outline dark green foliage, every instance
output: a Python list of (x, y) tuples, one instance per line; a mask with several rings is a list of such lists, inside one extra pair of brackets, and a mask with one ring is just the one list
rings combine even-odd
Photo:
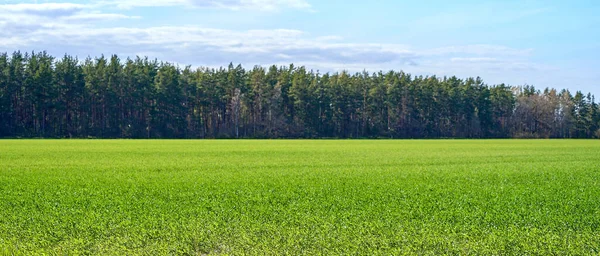
[(20, 137), (175, 138), (501, 138), (516, 137), (539, 138), (592, 138), (600, 127), (600, 110), (592, 95), (576, 92), (574, 96), (567, 90), (558, 91), (550, 88), (541, 91), (532, 86), (514, 87), (503, 85), (487, 85), (479, 78), (434, 77), (412, 76), (403, 72), (347, 73), (320, 74), (302, 67), (255, 67), (250, 70), (231, 64), (226, 68), (212, 69), (205, 68), (191, 69), (141, 58), (122, 60), (116, 56), (87, 59), (83, 62), (66, 55), (61, 59), (56, 60), (45, 52), (26, 54), (16, 52), (11, 55), (0, 53), (0, 137)]
[(9, 92), (8, 82), (9, 74), (8, 75), (9, 60), (8, 56), (5, 52), (0, 55), (0, 121), (0, 137), (7, 136), (11, 133), (9, 130), (11, 126), (12, 116), (10, 106), (11, 108), (11, 92)]

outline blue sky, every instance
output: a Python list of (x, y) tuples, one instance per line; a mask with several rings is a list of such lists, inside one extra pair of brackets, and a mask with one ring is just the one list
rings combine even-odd
[(513, 85), (531, 84), (539, 88), (552, 87), (591, 92), (600, 96), (600, 9), (600, 2), (579, 0), (567, 1), (534, 1), (530, 0), (480, 1), (465, 0), (445, 1), (433, 0), (429, 1), (273, 0), (116, 0), (79, 1), (75, 0), (37, 1), (22, 1), (0, 0), (0, 52), (46, 50), (57, 57), (67, 53), (81, 57), (118, 54), (123, 58), (140, 55), (185, 65), (216, 67), (226, 65), (230, 62), (241, 63), (248, 68), (257, 65), (285, 64), (293, 63), (324, 72), (333, 72), (342, 70), (357, 71), (402, 70), (419, 75), (457, 76), (461, 77), (480, 76), (489, 84), (505, 83)]

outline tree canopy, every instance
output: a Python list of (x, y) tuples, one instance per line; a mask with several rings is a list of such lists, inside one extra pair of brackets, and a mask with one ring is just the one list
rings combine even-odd
[(265, 67), (257, 66), (248, 70), (239, 65), (217, 68), (182, 68), (170, 63), (140, 57), (122, 60), (118, 56), (90, 58), (81, 61), (69, 54), (57, 59), (44, 52), (29, 53), (15, 52), (11, 55), (0, 52), (0, 137), (107, 138), (502, 138), (517, 137), (540, 138), (590, 138), (600, 136), (600, 108), (591, 94), (548, 88), (540, 90), (532, 86), (486, 85), (481, 78), (468, 78), (425, 76), (413, 76), (402, 71), (349, 73), (345, 72), (323, 74), (294, 65)]

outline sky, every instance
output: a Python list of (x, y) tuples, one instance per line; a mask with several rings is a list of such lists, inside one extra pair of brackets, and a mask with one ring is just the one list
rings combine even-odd
[(0, 52), (27, 51), (46, 51), (55, 56), (75, 55), (81, 58), (118, 54), (121, 58), (145, 56), (182, 65), (217, 67), (239, 62), (245, 67), (296, 64), (318, 72), (401, 70), (417, 75), (480, 77), (488, 84), (533, 85), (540, 89), (548, 87), (587, 92), (600, 96), (600, 5), (597, 0), (517, 0), (490, 1), (474, 0), (425, 0), (421, 1), (383, 0), (360, 1), (348, 0), (105, 0), (80, 1), (76, 0), (28, 1), (0, 0)]

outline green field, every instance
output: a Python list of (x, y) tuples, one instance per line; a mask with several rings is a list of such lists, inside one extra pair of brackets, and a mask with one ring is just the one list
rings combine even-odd
[(366, 255), (389, 254), (600, 254), (600, 140), (460, 140), (402, 141), (374, 140), (334, 141), (236, 140), (207, 141), (55, 140), (0, 140), (0, 254), (57, 254), (61, 255), (94, 254), (110, 255), (217, 254)]

